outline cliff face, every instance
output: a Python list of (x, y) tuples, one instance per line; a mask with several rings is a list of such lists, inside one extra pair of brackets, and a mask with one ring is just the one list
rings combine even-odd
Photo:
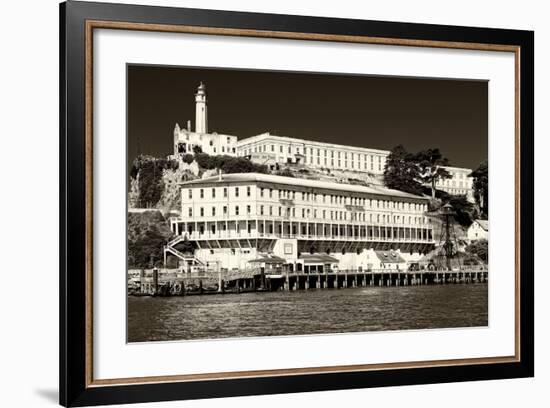
[(178, 183), (195, 179), (199, 177), (201, 170), (196, 162), (187, 163), (180, 160), (167, 158), (156, 158), (149, 156), (140, 156), (134, 160), (130, 175), (130, 188), (128, 194), (128, 205), (130, 209), (141, 208), (148, 208), (161, 210), (164, 214), (170, 211), (179, 211), (181, 203), (180, 190)]

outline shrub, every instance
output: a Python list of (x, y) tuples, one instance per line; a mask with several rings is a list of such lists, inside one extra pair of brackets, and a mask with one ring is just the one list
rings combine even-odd
[(293, 172), (288, 169), (284, 169), (278, 173), (278, 175), (288, 177), (295, 177)]
[(267, 166), (254, 163), (243, 157), (234, 157), (225, 155), (211, 156), (205, 153), (201, 153), (196, 155), (195, 154), (195, 159), (200, 167), (205, 170), (221, 169), (223, 173), (248, 173), (252, 172), (263, 173), (268, 173), (268, 169)]
[(194, 156), (191, 154), (186, 154), (182, 156), (182, 161), (187, 164), (191, 164), (194, 160)]

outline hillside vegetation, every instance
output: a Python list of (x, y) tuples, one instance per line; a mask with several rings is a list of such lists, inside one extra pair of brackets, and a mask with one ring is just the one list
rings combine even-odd
[(171, 239), (173, 234), (166, 219), (160, 211), (153, 210), (139, 213), (128, 212), (127, 232), (128, 242), (128, 266), (131, 268), (147, 268), (155, 266), (161, 267), (163, 262), (163, 245)]

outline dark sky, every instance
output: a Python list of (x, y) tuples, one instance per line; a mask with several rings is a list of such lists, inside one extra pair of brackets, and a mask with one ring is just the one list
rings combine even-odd
[(129, 65), (128, 70), (128, 159), (130, 164), (140, 148), (141, 153), (162, 156), (172, 153), (173, 129), (177, 121), (183, 128), (190, 118), (194, 130), (194, 93), (201, 80), (207, 88), (209, 131), (236, 135), (240, 139), (269, 131), (273, 134), (319, 141), (389, 150), (396, 145), (403, 144), (411, 153), (429, 147), (438, 147), (454, 166), (474, 168), (487, 157), (488, 131), (487, 115), (488, 91), (487, 82), (326, 74), (154, 66)]

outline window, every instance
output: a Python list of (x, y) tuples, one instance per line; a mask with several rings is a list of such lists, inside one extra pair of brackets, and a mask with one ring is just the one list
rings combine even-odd
[(235, 197), (239, 197), (239, 187), (235, 187)]
[(190, 218), (191, 217), (192, 217), (193, 212), (192, 207), (189, 207), (188, 213)]
[(250, 197), (251, 193), (251, 188), (249, 187), (247, 187), (247, 196)]
[(269, 215), (272, 216), (273, 214), (273, 209), (271, 205), (269, 208)]
[(235, 209), (235, 215), (239, 215), (239, 206), (236, 206)]
[(200, 209), (200, 216), (203, 217), (204, 215), (204, 209), (202, 206)]
[(260, 197), (264, 197), (264, 188), (261, 188), (260, 191)]
[(188, 198), (191, 199), (192, 199), (192, 189), (189, 189), (188, 192)]
[(200, 189), (200, 198), (203, 199), (204, 197), (204, 189)]
[(216, 208), (214, 207), (212, 207), (212, 216), (215, 216), (216, 214)]
[(224, 198), (227, 198), (228, 193), (228, 189), (225, 187), (224, 186), (223, 193)]
[(249, 205), (247, 205), (247, 214), (250, 214), (251, 212), (251, 206)]
[(264, 215), (264, 206), (262, 206), (264, 205), (260, 206), (260, 215)]
[(273, 189), (269, 189), (269, 198), (271, 199), (273, 196)]
[(227, 215), (227, 206), (223, 206), (223, 215)]
[(216, 196), (216, 189), (214, 188), (212, 188), (212, 198), (215, 198)]

